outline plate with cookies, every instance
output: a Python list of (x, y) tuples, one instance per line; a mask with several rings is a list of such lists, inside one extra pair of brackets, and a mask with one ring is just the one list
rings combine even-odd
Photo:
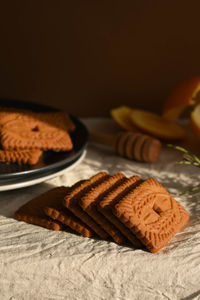
[(77, 117), (73, 116), (67, 112), (61, 111), (54, 108), (34, 103), (28, 103), (23, 101), (6, 99), (0, 99), (0, 130), (1, 134), (0, 153), (0, 186), (30, 180), (45, 177), (58, 172), (76, 163), (82, 157), (88, 142), (88, 132), (86, 127)]

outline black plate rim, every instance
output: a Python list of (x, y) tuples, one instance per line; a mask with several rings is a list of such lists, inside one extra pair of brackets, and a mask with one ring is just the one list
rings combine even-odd
[[(84, 132), (85, 136), (85, 140), (81, 148), (75, 154), (60, 161), (53, 163), (49, 165), (40, 167), (35, 169), (18, 172), (4, 174), (0, 174), (0, 180), (13, 179), (21, 178), (27, 175), (29, 176), (37, 174), (39, 175), (43, 175), (49, 172), (53, 172), (57, 169), (67, 164), (70, 165), (80, 157), (87, 146), (88, 145), (89, 135), (88, 131), (85, 125), (76, 117), (70, 114), (70, 116), (74, 122), (78, 124), (82, 129)], [(35, 103), (31, 102), (27, 102), (19, 100), (7, 99), (0, 99), (0, 106), (2, 100), (7, 101), (11, 104), (7, 106), (10, 106), (15, 105), (20, 107), (24, 107), (25, 106), (30, 109), (34, 109), (35, 108), (39, 110), (40, 108), (45, 110), (48, 111), (61, 111), (57, 109), (46, 105), (42, 105)]]
[(59, 172), (67, 168), (68, 168), (77, 162), (84, 154), (84, 151), (86, 150), (83, 150), (78, 157), (75, 158), (72, 162), (64, 164), (61, 166), (53, 170), (50, 170), (50, 171), (43, 174), (38, 174), (40, 173), (33, 174), (27, 177), (28, 176), (22, 176), (19, 178), (11, 178), (1, 180), (3, 181), (2, 183), (0, 179), (0, 187), (4, 186), (5, 185), (10, 185), (17, 184), (23, 182), (27, 182), (38, 179), (38, 178), (42, 178)]

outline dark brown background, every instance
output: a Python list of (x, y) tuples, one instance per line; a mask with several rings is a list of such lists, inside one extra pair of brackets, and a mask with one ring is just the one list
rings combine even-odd
[(200, 74), (200, 1), (187, 0), (157, 1), (146, 0), (114, 1), (93, 0), (51, 1), (2, 1), (0, 7), (0, 97), (17, 98), (52, 105), (66, 110), (78, 116), (107, 116), (110, 108), (123, 104), (145, 108), (160, 112), (164, 101), (172, 89), (178, 82), (191, 76)]

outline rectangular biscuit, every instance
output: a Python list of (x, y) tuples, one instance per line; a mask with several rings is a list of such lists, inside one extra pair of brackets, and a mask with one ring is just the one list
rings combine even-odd
[(71, 138), (67, 130), (60, 128), (53, 123), (51, 124), (38, 118), (27, 117), (25, 118), (16, 118), (4, 124), (1, 129), (1, 145), (4, 150), (10, 150), (33, 149), (39, 149), (44, 151), (48, 150), (59, 151), (69, 151), (73, 149), (73, 143)]
[(103, 239), (107, 239), (108, 238), (108, 234), (102, 229), (102, 227), (93, 220), (79, 205), (79, 200), (82, 196), (85, 193), (92, 188), (97, 185), (108, 176), (108, 173), (104, 172), (100, 172), (93, 176), (89, 179), (84, 181), (80, 181), (70, 188), (70, 190), (65, 197), (63, 201), (64, 206), (65, 206), (76, 216), (80, 219), (86, 224), (94, 231), (95, 231), (97, 235)]
[(79, 233), (80, 234), (85, 237), (91, 237), (95, 235), (94, 231), (87, 226), (70, 211), (63, 205), (63, 199), (65, 198), (60, 198), (55, 202), (50, 204), (44, 207), (44, 210), (45, 214), (54, 220), (61, 222), (64, 225)]
[(131, 190), (132, 190), (142, 182), (141, 177), (137, 176), (133, 176), (129, 178), (125, 178), (125, 180), (115, 189), (107, 195), (101, 200), (99, 202), (97, 206), (97, 208), (101, 214), (102, 214), (130, 241), (135, 248), (142, 248), (142, 244), (141, 243), (131, 231), (113, 214), (112, 210), (115, 205)]
[(189, 218), (189, 215), (186, 211), (167, 191), (162, 185), (152, 178), (145, 181), (128, 194), (116, 204), (113, 210), (114, 214), (118, 217), (123, 224), (128, 227), (147, 248), (150, 252), (155, 253), (165, 246), (174, 235), (185, 225)]
[(39, 113), (35, 114), (35, 117), (39, 116), (39, 119), (46, 122), (50, 124), (54, 124), (57, 128), (63, 129), (67, 131), (72, 132), (77, 128), (67, 112), (57, 111), (55, 112), (51, 112)]
[(98, 202), (105, 197), (109, 193), (117, 188), (124, 181), (125, 177), (121, 172), (117, 174), (104, 179), (104, 181), (87, 191), (80, 197), (79, 204), (85, 212), (93, 218), (108, 234), (112, 237), (114, 241), (120, 244), (124, 243), (125, 242), (125, 238), (124, 237), (118, 229), (104, 217), (104, 215), (99, 212), (97, 208)]
[(10, 121), (19, 118), (30, 117), (32, 114), (32, 112), (28, 110), (22, 109), (12, 108), (0, 107), (0, 128), (5, 124)]
[(62, 201), (62, 200), (66, 194), (68, 188), (64, 187), (58, 187), (50, 190), (29, 201), (18, 209), (15, 213), (14, 216), (17, 220), (26, 222), (32, 224), (41, 226), (49, 229), (56, 230), (60, 230), (64, 227), (60, 223), (53, 220), (47, 216), (44, 212), (44, 207), (55, 203), (58, 201)]
[(1, 162), (12, 163), (18, 163), (20, 166), (22, 163), (25, 164), (33, 165), (37, 163), (43, 152), (41, 150), (37, 149), (33, 150), (26, 149), (18, 151), (16, 150), (0, 150), (0, 160)]
[(0, 107), (0, 126), (4, 125), (8, 122), (12, 120), (17, 119), (32, 118), (36, 120), (42, 120), (42, 121), (55, 126), (58, 128), (63, 129), (70, 132), (73, 132), (76, 128), (74, 123), (67, 112), (60, 111), (44, 112), (34, 112), (29, 110), (13, 108)]

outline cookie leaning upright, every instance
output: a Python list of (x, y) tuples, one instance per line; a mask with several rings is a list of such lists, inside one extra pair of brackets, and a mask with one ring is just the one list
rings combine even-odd
[(168, 242), (187, 222), (189, 218), (189, 214), (187, 212), (167, 191), (162, 185), (152, 178), (149, 178), (129, 193), (114, 207), (113, 212), (120, 220), (124, 225), (128, 227), (147, 248), (151, 252), (155, 253), (165, 246)]
[[(100, 213), (104, 215), (104, 217), (108, 219), (108, 221), (112, 223), (132, 244), (135, 248), (142, 248), (142, 244), (140, 242), (132, 232), (113, 214), (112, 210), (119, 201), (127, 194), (132, 190), (136, 188), (143, 180), (138, 176), (133, 176), (129, 178), (125, 177), (123, 181), (113, 190), (106, 195), (98, 202), (97, 207)], [(119, 239), (115, 232), (115, 231), (110, 230), (110, 234), (114, 240), (118, 243), (119, 243)]]
[(79, 204), (85, 212), (109, 234), (113, 239), (113, 240), (119, 244), (123, 244), (125, 241), (125, 239), (121, 232), (102, 214), (99, 212), (98, 207), (98, 203), (107, 195), (115, 190), (119, 186), (123, 183), (126, 178), (122, 173), (118, 173), (114, 175), (106, 177), (103, 181), (94, 187), (93, 187), (87, 191), (80, 197)]
[(76, 216), (80, 219), (92, 229), (99, 237), (103, 239), (107, 239), (108, 235), (104, 230), (98, 223), (94, 221), (94, 219), (83, 210), (79, 204), (80, 199), (88, 192), (100, 184), (107, 178), (109, 177), (108, 173), (106, 172), (99, 172), (87, 180), (83, 180), (76, 183), (72, 186), (67, 194), (64, 199), (63, 204), (65, 206)]

